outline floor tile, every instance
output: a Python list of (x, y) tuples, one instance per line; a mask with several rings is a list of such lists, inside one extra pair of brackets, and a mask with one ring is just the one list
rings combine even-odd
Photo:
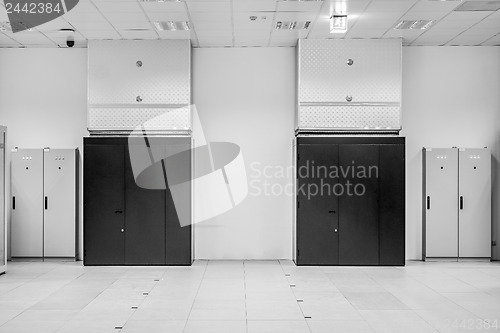
[(347, 299), (356, 309), (361, 310), (404, 310), (409, 308), (402, 303), (402, 302), (389, 292), (368, 292), (364, 293), (360, 292), (347, 292), (343, 294)]
[(185, 327), (186, 323), (185, 321), (128, 321), (120, 332), (121, 333), (182, 333)]
[(305, 320), (300, 321), (248, 321), (248, 329), (247, 333), (309, 333), (311, 332)]
[(193, 321), (189, 320), (187, 323), (183, 333), (220, 333), (224, 332), (237, 333), (246, 333), (246, 321)]
[(373, 329), (363, 320), (350, 321), (350, 320), (324, 321), (307, 320), (311, 333), (330, 333), (334, 332), (351, 333), (374, 333)]

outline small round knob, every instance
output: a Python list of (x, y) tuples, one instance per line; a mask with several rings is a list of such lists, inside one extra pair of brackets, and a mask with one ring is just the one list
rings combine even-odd
[(353, 99), (353, 97), (348, 95), (347, 97), (346, 95), (346, 100), (347, 102), (351, 102)]
[(140, 102), (144, 101), (143, 100), (141, 96), (137, 96), (136, 99), (136, 101), (140, 103)]
[(347, 61), (347, 65), (350, 66), (352, 66), (354, 64), (354, 60), (352, 59), (348, 59)]
[(337, 233), (338, 231), (338, 229), (334, 229), (334, 232)]
[(136, 62), (136, 66), (140, 68), (140, 66), (141, 68), (143, 64), (142, 61), (140, 61), (140, 60)]
[(124, 231), (124, 229), (121, 229), (122, 234)]

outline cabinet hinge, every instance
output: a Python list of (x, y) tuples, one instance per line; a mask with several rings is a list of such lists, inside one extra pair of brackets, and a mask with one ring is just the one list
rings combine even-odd
[(297, 204), (297, 208), (300, 208), (300, 201), (298, 201)]
[(492, 246), (496, 246), (497, 244), (497, 242), (496, 241), (492, 241)]
[(300, 250), (297, 250), (297, 256), (301, 255), (300, 254)]

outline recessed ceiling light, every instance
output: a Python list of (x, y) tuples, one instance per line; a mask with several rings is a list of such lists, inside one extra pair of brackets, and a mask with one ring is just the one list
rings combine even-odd
[(298, 30), (307, 29), (310, 27), (311, 21), (278, 21), (276, 24), (275, 29), (280, 30)]
[(158, 31), (186, 31), (190, 30), (190, 26), (189, 22), (185, 21), (156, 21), (152, 23), (154, 24), (154, 25)]
[(460, 5), (456, 8), (455, 7), (454, 11), (496, 11), (500, 9), (500, 1), (465, 1)]
[(347, 15), (332, 15), (330, 19), (330, 33), (346, 33), (347, 31)]
[(398, 22), (394, 27), (394, 29), (401, 30), (425, 30), (429, 28), (436, 21), (432, 20), (405, 20)]

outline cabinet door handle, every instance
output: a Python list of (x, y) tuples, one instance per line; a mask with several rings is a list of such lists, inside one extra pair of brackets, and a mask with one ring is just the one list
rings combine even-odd
[(463, 196), (460, 196), (460, 210), (463, 210), (464, 208), (464, 203)]
[(431, 202), (430, 196), (427, 196), (427, 209), (430, 210), (430, 206)]
[(121, 210), (117, 210), (116, 209), (115, 214), (121, 214), (124, 212)]
[(48, 208), (48, 198), (46, 195), (44, 201), (45, 210), (49, 209)]
[(337, 212), (334, 210), (329, 210), (330, 215), (331, 214), (335, 214)]
[(12, 205), (12, 209), (15, 210), (16, 208), (16, 203), (15, 196), (13, 196)]

